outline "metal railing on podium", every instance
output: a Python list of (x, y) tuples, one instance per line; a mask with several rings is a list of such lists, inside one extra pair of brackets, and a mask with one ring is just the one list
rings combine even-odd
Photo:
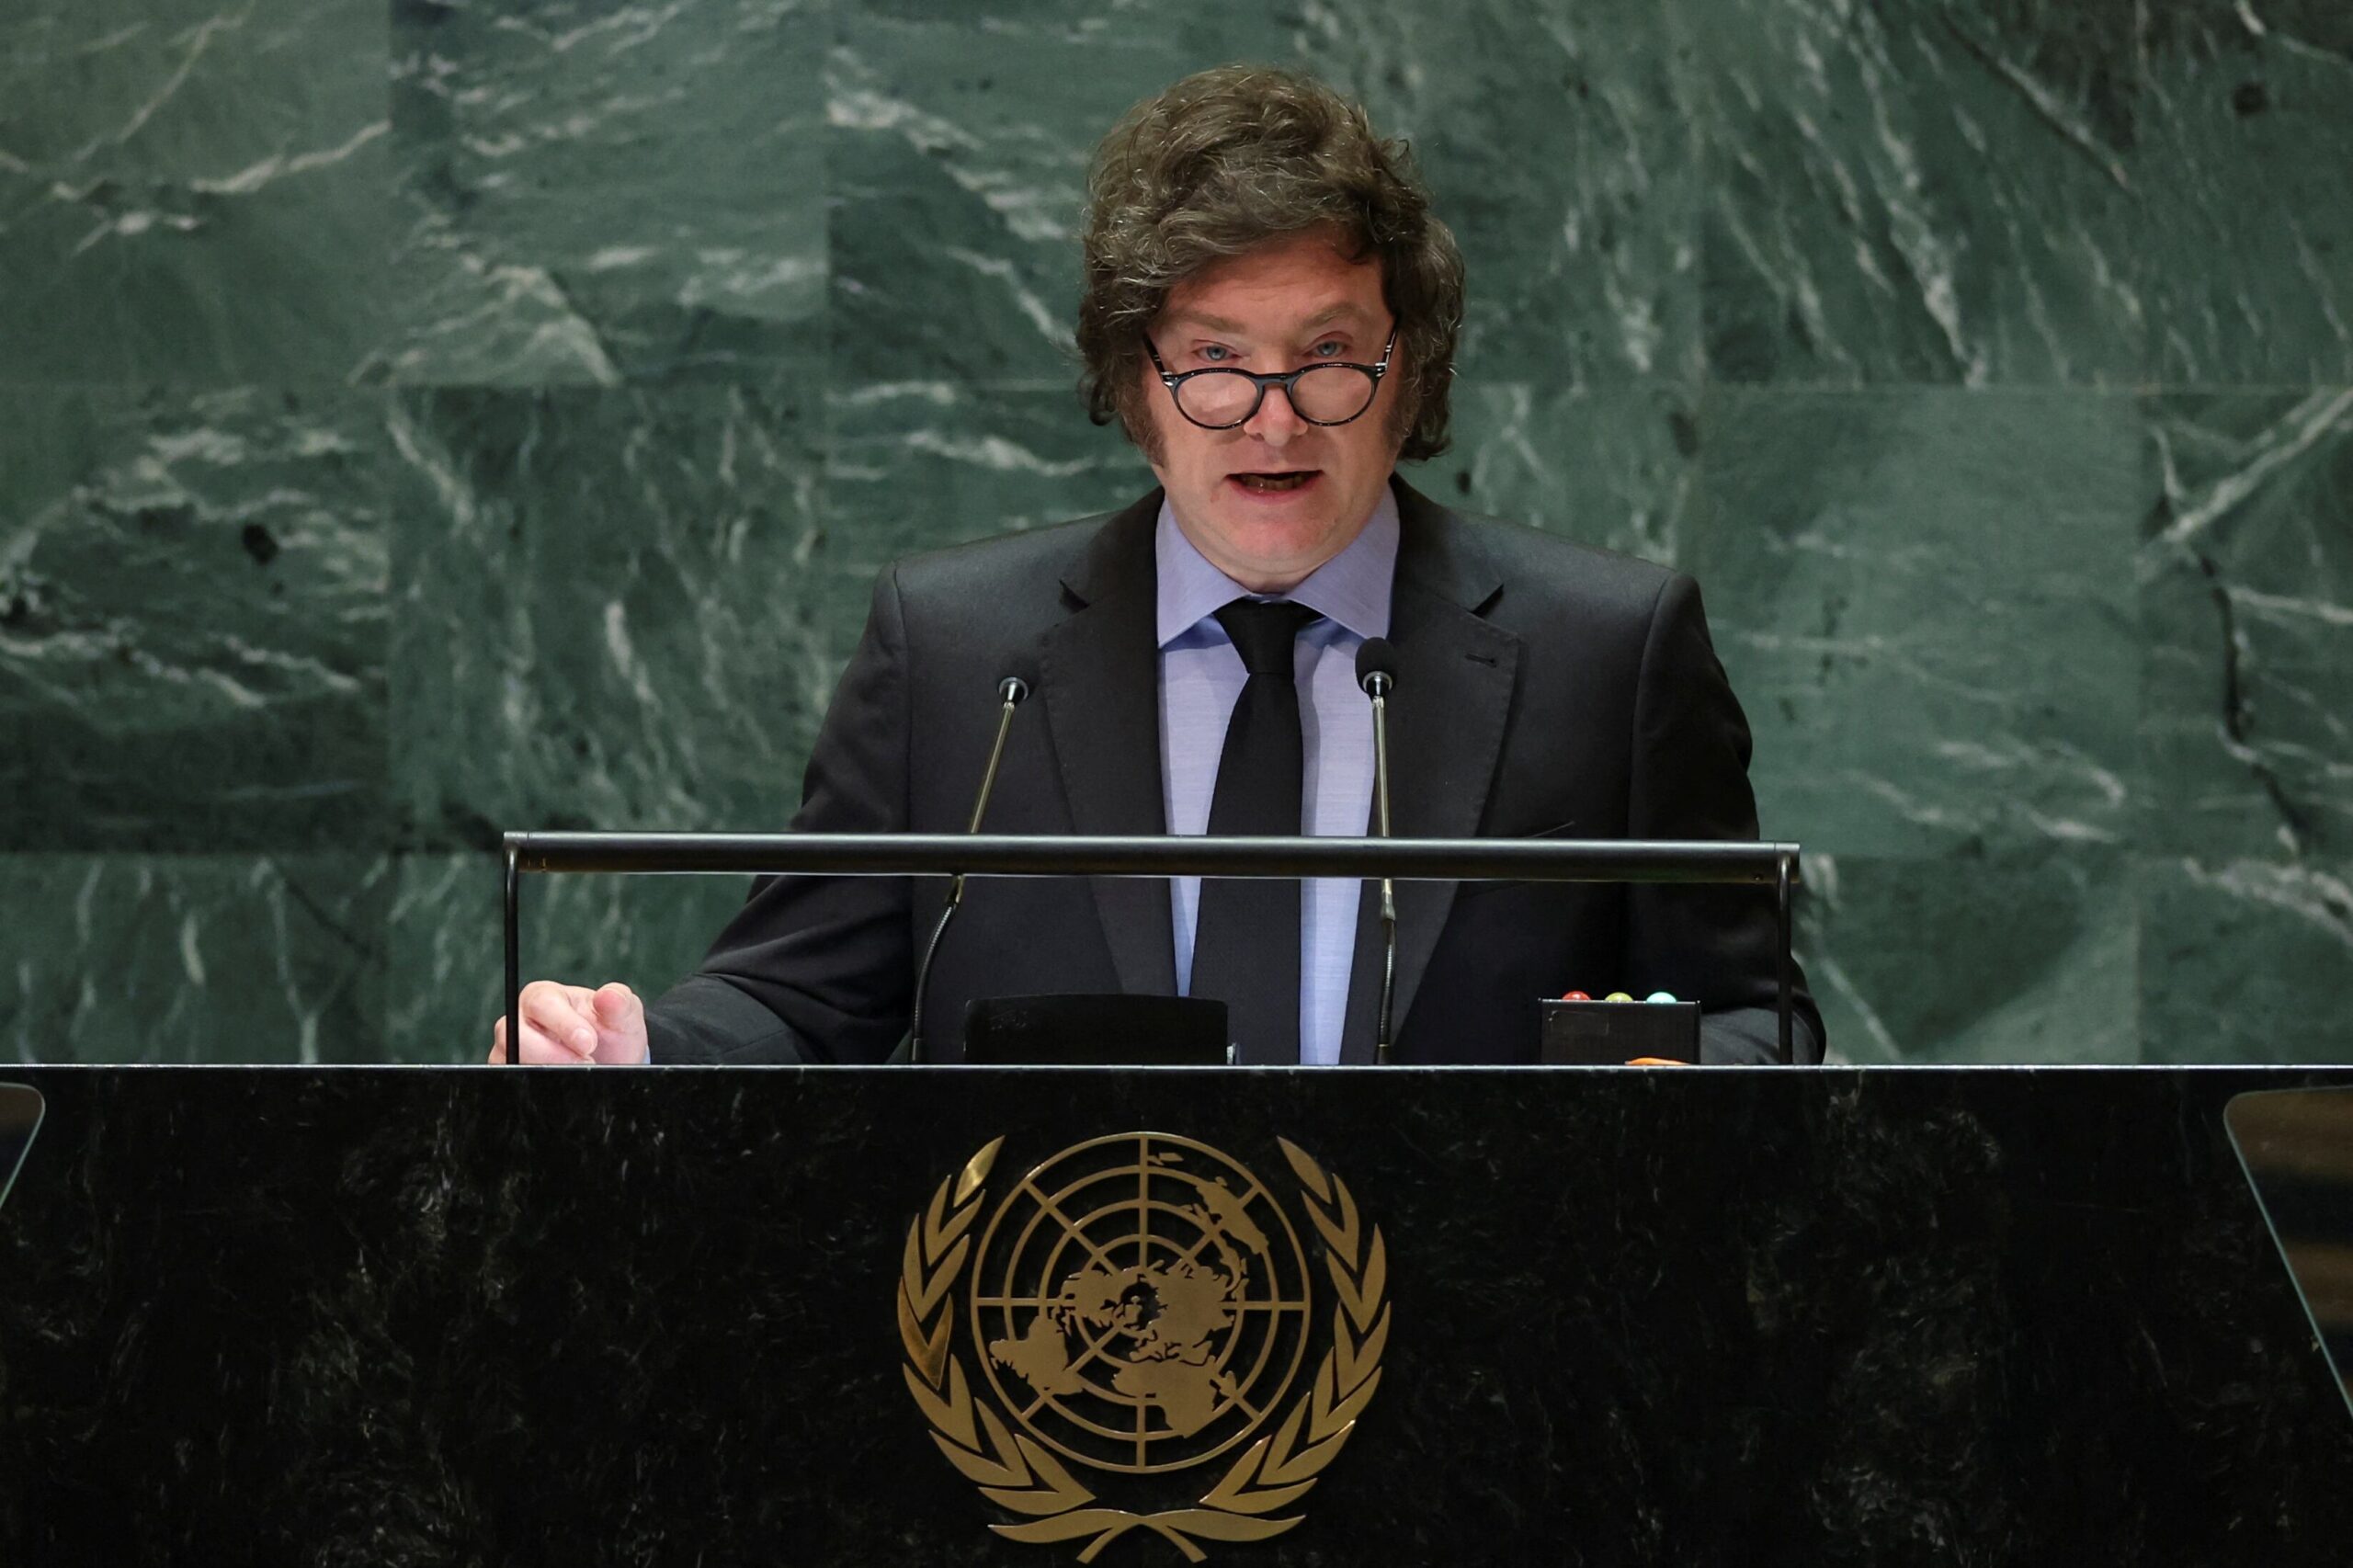
[(1797, 879), (1801, 846), (1786, 842), (1630, 840), (1021, 835), (521, 832), (504, 835), (504, 910), (508, 1061), (515, 1062), (520, 1039), (520, 877), (539, 873), (735, 873), (766, 875), (1318, 878), (1770, 886), (1776, 891), (1779, 1050), (1782, 1062), (1792, 1061), (1792, 891)]

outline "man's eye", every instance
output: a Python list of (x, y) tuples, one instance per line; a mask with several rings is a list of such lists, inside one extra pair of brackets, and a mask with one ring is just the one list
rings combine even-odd
[(1345, 344), (1338, 340), (1328, 340), (1316, 346), (1311, 352), (1314, 357), (1322, 358), (1338, 358), (1345, 351)]
[(1220, 345), (1207, 345), (1199, 350), (1199, 357), (1205, 361), (1211, 363), (1222, 363), (1232, 357), (1230, 350)]

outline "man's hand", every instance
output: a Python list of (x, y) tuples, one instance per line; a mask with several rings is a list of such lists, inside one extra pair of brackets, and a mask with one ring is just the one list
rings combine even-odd
[[(613, 982), (595, 990), (539, 980), (525, 986), (518, 996), (522, 1032), (522, 1062), (527, 1064), (642, 1064), (648, 1057), (648, 1036), (642, 1003), (627, 985)], [(494, 1065), (506, 1062), (506, 1019), (502, 1017), (494, 1024), (494, 1044), (488, 1059)]]

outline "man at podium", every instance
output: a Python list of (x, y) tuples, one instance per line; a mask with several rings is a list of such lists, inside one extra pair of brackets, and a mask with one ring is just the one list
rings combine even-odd
[[(1755, 839), (1747, 727), (1710, 642), (1697, 584), (1667, 569), (1450, 510), (1406, 484), (1395, 467), (1443, 451), (1464, 278), (1460, 253), (1397, 144), (1380, 141), (1360, 108), (1297, 73), (1228, 66), (1187, 78), (1134, 108), (1098, 147), (1091, 171), (1077, 336), (1091, 416), (1121, 422), (1160, 483), (1120, 512), (904, 561), (887, 570), (809, 763), (797, 831), (955, 833), (967, 827), (1010, 676), (1033, 694), (1015, 716), (984, 824), (998, 834), (1365, 834), (1374, 786), (1372, 718), (1356, 667), (1369, 641), (1390, 648), (1391, 805), (1397, 835)], [(1383, 960), (1381, 925), (1358, 881), (1000, 878), (973, 881), (926, 984), (924, 1059), (958, 1060), (967, 1001), (1021, 993), (1208, 995), (1226, 1001), (1236, 1060), (1277, 1064), (1370, 1062)], [(1422, 1063), (1535, 1061), (1539, 997), (1664, 991), (1703, 1005), (1703, 1061), (1774, 1061), (1776, 932), (1771, 901), (1753, 888), (1415, 882), (1397, 886), (1394, 1062)], [(884, 1061), (908, 1035), (919, 963), (941, 904), (937, 884), (893, 878), (766, 878), (693, 974), (648, 1006), (626, 988), (536, 982), (521, 994), (525, 1062), (623, 1063)], [(1796, 1059), (1820, 1058), (1822, 1022), (1799, 984)]]

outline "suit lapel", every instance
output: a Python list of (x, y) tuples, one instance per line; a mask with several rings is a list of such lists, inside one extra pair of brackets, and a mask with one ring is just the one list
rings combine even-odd
[[(1045, 634), (1041, 653), (1041, 684), (1053, 749), (1076, 835), (1162, 835), (1167, 830), (1160, 758), (1155, 566), (1153, 543), (1161, 494), (1156, 491), (1111, 518), (1062, 580), (1073, 613)], [(1094, 898), (1122, 990), (1133, 994), (1173, 994), (1176, 989), (1172, 922), (1167, 884), (1153, 878), (1092, 878)]]
[[(1396, 690), (1389, 704), (1392, 829), (1398, 837), (1471, 837), (1477, 834), (1501, 756), (1522, 644), (1481, 617), (1501, 588), (1500, 580), (1465, 538), (1452, 515), (1397, 481), (1402, 529), (1389, 634), (1396, 657)], [(1453, 903), (1456, 882), (1397, 882), (1398, 950), (1392, 1017), (1400, 1032)], [(1360, 911), (1342, 1052), (1343, 1062), (1372, 1061), (1383, 958), (1377, 883), (1368, 882)]]

